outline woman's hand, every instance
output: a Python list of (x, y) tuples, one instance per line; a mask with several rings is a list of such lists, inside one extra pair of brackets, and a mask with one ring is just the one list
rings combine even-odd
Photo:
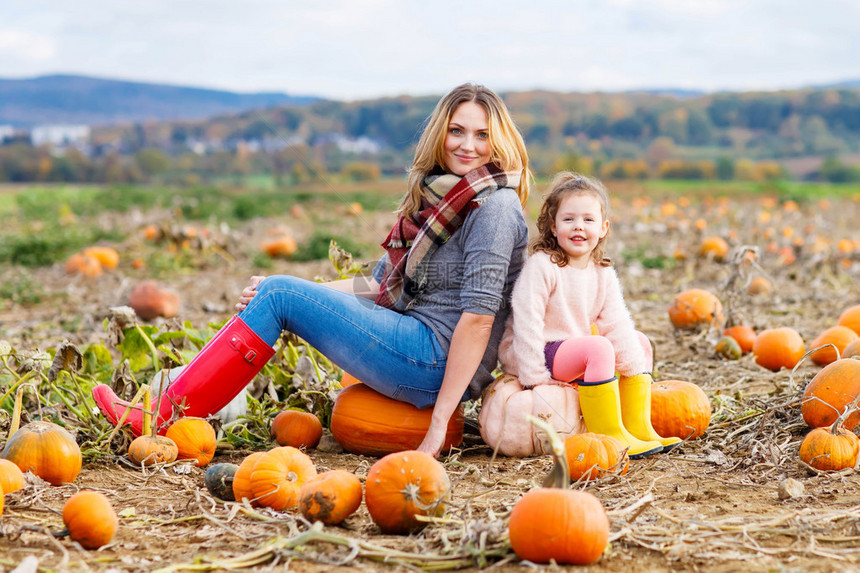
[(433, 424), (432, 422), (422, 442), (418, 447), (417, 450), (428, 454), (437, 459), (444, 444), (444, 442), (447, 430), (447, 425), (437, 424)]
[(261, 276), (252, 276), (249, 281), (249, 285), (244, 288), (235, 307), (238, 313), (239, 312), (243, 311), (257, 293), (255, 288), (267, 277)]

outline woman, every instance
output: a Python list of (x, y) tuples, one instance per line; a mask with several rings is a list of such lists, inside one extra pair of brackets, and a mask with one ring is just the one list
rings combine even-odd
[[(220, 409), (254, 377), (273, 353), (272, 347), (284, 329), (295, 333), (347, 371), (378, 392), (421, 408), (433, 406), (432, 421), (419, 449), (438, 457), (448, 421), (461, 401), (478, 397), (492, 378), (513, 284), (522, 266), (528, 231), (522, 212), (529, 190), (528, 158), (523, 141), (500, 97), (483, 86), (463, 83), (444, 96), (433, 110), (417, 146), (405, 196), (398, 210), (398, 220), (382, 245), (386, 251), (370, 276), (319, 284), (289, 276), (253, 277), (236, 304), (238, 312), (200, 352), (168, 389), (158, 419), (169, 419), (174, 405), (184, 401), (183, 415), (206, 416)], [(93, 390), (99, 407), (113, 424), (128, 407), (103, 385)], [(139, 432), (139, 410), (128, 411), (133, 429)]]

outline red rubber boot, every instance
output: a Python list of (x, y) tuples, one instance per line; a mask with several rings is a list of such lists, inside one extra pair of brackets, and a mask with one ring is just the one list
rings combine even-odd
[[(226, 406), (256, 375), (274, 354), (274, 350), (245, 324), (240, 318), (234, 315), (189, 363), (161, 396), (160, 409), (153, 418), (153, 426), (159, 428), (159, 434), (167, 430), (161, 425), (171, 419), (174, 413), (173, 403), (184, 405), (181, 411), (182, 416), (206, 417)], [(133, 432), (138, 437), (142, 431), (142, 410), (138, 408), (129, 409), (129, 403), (120, 399), (108, 385), (101, 384), (93, 388), (92, 393), (98, 407), (111, 424), (116, 425), (125, 411), (129, 410), (125, 423), (130, 424)]]

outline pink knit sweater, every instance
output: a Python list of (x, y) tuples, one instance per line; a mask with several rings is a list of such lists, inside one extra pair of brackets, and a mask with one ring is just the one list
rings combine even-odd
[(609, 339), (616, 353), (616, 370), (626, 376), (646, 371), (645, 355), (635, 331), (634, 324), (624, 301), (620, 283), (613, 268), (599, 266), (590, 261), (586, 269), (561, 267), (551, 262), (549, 254), (537, 252), (527, 260), (513, 289), (512, 308), (499, 349), (499, 359), (505, 373), (516, 375), (524, 386), (559, 382), (553, 380), (545, 364), (544, 348), (547, 343), (591, 334), (591, 324), (596, 324), (599, 333)]

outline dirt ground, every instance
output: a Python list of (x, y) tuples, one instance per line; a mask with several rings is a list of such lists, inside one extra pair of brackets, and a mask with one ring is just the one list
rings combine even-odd
[[(688, 254), (687, 260), (674, 259), (666, 268), (645, 268), (643, 256), (618, 263), (626, 297), (637, 325), (656, 345), (655, 378), (694, 381), (709, 394), (714, 412), (708, 432), (669, 453), (630, 462), (630, 473), (582, 486), (602, 500), (611, 520), (610, 546), (599, 561), (583, 571), (811, 571), (860, 570), (860, 480), (853, 469), (834, 474), (811, 474), (798, 463), (797, 448), (808, 430), (800, 416), (798, 393), (819, 368), (806, 360), (792, 376), (789, 371), (771, 372), (756, 365), (751, 354), (730, 362), (715, 355), (716, 332), (687, 333), (673, 330), (665, 313), (676, 292), (689, 287), (709, 288), (729, 304), (735, 318), (757, 330), (790, 325), (808, 342), (835, 322), (842, 310), (860, 302), (857, 292), (858, 263), (840, 265), (802, 254), (793, 265), (765, 263), (753, 273), (766, 274), (776, 287), (771, 294), (754, 296), (726, 288), (733, 276), (739, 285), (750, 277), (733, 275), (739, 267), (695, 256), (699, 234), (681, 233), (655, 218), (619, 209), (610, 250), (616, 260), (631, 246), (678, 246)], [(521, 570), (525, 567), (506, 545), (506, 520), (514, 503), (548, 474), (551, 458), (499, 458), (474, 435), (467, 435), (464, 446), (441, 458), (452, 480), (453, 493), (448, 515), (411, 536), (382, 535), (363, 506), (340, 527), (326, 527), (315, 542), (300, 516), (214, 500), (203, 487), (203, 470), (180, 463), (144, 475), (120, 455), (95, 465), (86, 465), (74, 484), (57, 487), (35, 485), (7, 496), (0, 526), (0, 572), (38, 562), (39, 570), (166, 571), (240, 568), (307, 571), (367, 569), (443, 568)], [(36, 307), (5, 306), (0, 313), (0, 335), (18, 347), (54, 345), (67, 338), (78, 344), (105, 338), (101, 324), (108, 307), (120, 304), (144, 273), (122, 268), (91, 281), (66, 276), (60, 266), (35, 271), (45, 291), (57, 294)], [(232, 231), (236, 260), (168, 278), (165, 282), (182, 296), (182, 318), (197, 323), (225, 318), (246, 277), (257, 272), (240, 255), (285, 220), (277, 219)], [(62, 529), (59, 509), (72, 492), (83, 488), (104, 491), (121, 517), (115, 541), (98, 551), (82, 551), (66, 539), (53, 539), (45, 531)], [(364, 478), (375, 459), (342, 452), (328, 434), (319, 448), (308, 452), (319, 470), (342, 468)], [(345, 230), (366, 238), (384, 234), (392, 216), (375, 212), (346, 222)], [(844, 217), (856, 227), (857, 201), (834, 202), (817, 230), (845, 228)], [(286, 272), (310, 278), (331, 273), (328, 261), (301, 264), (278, 260), (267, 272)], [(708, 223), (726, 233), (735, 228), (734, 245), (757, 244), (741, 216), (728, 223), (716, 215)], [(780, 497), (780, 484), (790, 478), (802, 484), (802, 494)], [(212, 462), (239, 462), (246, 453), (223, 449)], [(310, 223), (290, 219), (287, 223), (299, 239), (312, 231)], [(738, 208), (757, 214), (760, 205), (752, 200)]]

